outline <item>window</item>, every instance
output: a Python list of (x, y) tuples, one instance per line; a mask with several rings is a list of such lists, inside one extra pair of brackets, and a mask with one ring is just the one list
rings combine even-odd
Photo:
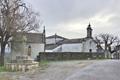
[(89, 52), (92, 52), (92, 49), (89, 49)]

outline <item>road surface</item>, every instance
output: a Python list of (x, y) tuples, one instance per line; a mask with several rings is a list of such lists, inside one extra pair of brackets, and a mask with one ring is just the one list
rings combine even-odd
[(93, 60), (89, 61), (71, 61), (57, 62), (53, 62), (49, 63), (47, 67), (46, 68), (38, 69), (37, 70), (25, 73), (6, 73), (0, 74), (0, 76), (2, 75), (6, 76), (5, 75), (10, 78), (12, 79), (10, 80), (120, 80), (120, 61), (118, 60)]

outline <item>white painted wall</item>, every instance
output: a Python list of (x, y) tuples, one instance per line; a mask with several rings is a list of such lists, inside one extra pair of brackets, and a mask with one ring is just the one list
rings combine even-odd
[[(29, 44), (27, 44), (27, 46), (31, 45), (31, 48), (32, 50), (31, 51), (32, 51), (31, 56), (34, 60), (37, 56), (39, 54), (39, 52), (44, 52), (44, 44), (39, 44), (39, 43), (29, 43)], [(7, 56), (11, 52), (11, 49), (7, 45), (5, 50)], [(0, 48), (0, 51), (1, 51), (1, 48)], [(2, 47), (0, 46), (0, 47)], [(26, 51), (27, 52), (27, 50)], [(27, 48), (26, 48), (27, 49)]]
[(62, 45), (59, 46), (52, 50), (52, 52), (62, 52)]
[(53, 50), (45, 50), (45, 52), (53, 52)]
[(83, 42), (83, 49), (82, 47), (83, 50), (81, 51), (85, 52), (89, 52), (90, 49), (92, 49), (92, 52), (97, 52), (97, 48), (96, 43), (91, 39), (89, 39), (85, 42)]
[(64, 39), (59, 38), (55, 38), (57, 39), (53, 38), (49, 38), (51, 39), (46, 39), (46, 44), (55, 44), (55, 42), (58, 42)]
[(91, 39), (87, 39), (89, 40), (84, 41), (86, 42), (78, 43), (64, 44), (61, 45), (54, 49), (53, 48), (53, 52), (89, 52), (91, 48), (92, 50), (92, 52), (97, 52), (97, 50), (96, 43)]
[(63, 44), (62, 47), (62, 52), (81, 52), (82, 48), (82, 44), (80, 43), (76, 43), (72, 44)]
[(40, 52), (44, 52), (44, 44), (34, 43), (30, 43), (26, 45), (30, 46), (29, 45), (31, 46), (31, 56), (34, 60), (36, 58), (39, 53)]
[(54, 52), (81, 52), (82, 48), (82, 44), (80, 43), (73, 43), (69, 44), (64, 44), (60, 46), (59, 46), (52, 51)]
[[(28, 47), (30, 44), (31, 48), (31, 55), (32, 59), (35, 59), (39, 53), (40, 52), (44, 52), (44, 44), (42, 43), (28, 43), (26, 46), (26, 50), (25, 51), (27, 55), (28, 53), (27, 54), (28, 50)], [(6, 58), (11, 58), (11, 54), (9, 54), (8, 55), (8, 51), (10, 53), (11, 51), (11, 49), (10, 48), (6, 48), (6, 56), (5, 54)], [(14, 59), (16, 58), (15, 56)], [(20, 54), (21, 54), (21, 53), (20, 52)], [(13, 56), (12, 55), (12, 57), (13, 57)]]

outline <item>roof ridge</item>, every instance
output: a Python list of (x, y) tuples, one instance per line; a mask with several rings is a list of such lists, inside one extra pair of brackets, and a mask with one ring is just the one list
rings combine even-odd
[(45, 38), (56, 38), (54, 37), (58, 38), (56, 37), (66, 39), (68, 39), (64, 37), (56, 34), (55, 34), (47, 37)]

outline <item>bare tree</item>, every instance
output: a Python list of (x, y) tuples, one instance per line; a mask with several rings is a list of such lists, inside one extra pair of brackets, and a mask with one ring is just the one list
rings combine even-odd
[(99, 35), (95, 37), (95, 40), (98, 46), (99, 44), (101, 47), (101, 44), (104, 44), (104, 50), (107, 51), (112, 52), (111, 47), (112, 49), (112, 45), (115, 46), (116, 42), (118, 46), (119, 38), (116, 36), (114, 36), (110, 34), (99, 34)]
[(36, 30), (39, 28), (39, 24), (40, 24), (38, 19), (37, 16), (38, 16), (37, 14), (33, 12), (31, 8), (26, 6), (26, 4), (21, 0), (0, 0), (0, 32), (1, 44), (1, 48), (0, 63), (2, 66), (4, 63), (5, 47), (7, 44), (10, 38), (14, 36), (17, 32), (26, 32)]

